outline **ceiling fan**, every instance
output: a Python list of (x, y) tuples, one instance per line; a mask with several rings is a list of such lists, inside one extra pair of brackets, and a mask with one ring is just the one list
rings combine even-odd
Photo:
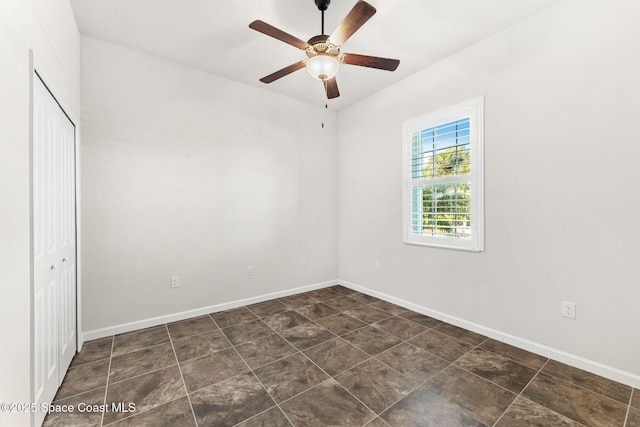
[(260, 79), (264, 83), (270, 83), (289, 74), (306, 67), (311, 76), (323, 82), (328, 100), (340, 96), (335, 76), (339, 69), (341, 63), (391, 71), (395, 71), (399, 64), (399, 60), (348, 53), (341, 53), (340, 48), (350, 37), (376, 13), (376, 8), (362, 0), (359, 0), (331, 35), (324, 35), (324, 12), (328, 7), (331, 0), (314, 0), (322, 15), (321, 22), (321, 35), (314, 36), (306, 42), (260, 20), (253, 21), (248, 27), (305, 51), (308, 58), (290, 65)]

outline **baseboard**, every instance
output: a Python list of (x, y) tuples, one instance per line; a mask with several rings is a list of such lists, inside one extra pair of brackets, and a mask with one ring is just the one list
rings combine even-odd
[(331, 286), (339, 284), (349, 288), (381, 299), (434, 318), (531, 352), (636, 388), (640, 389), (640, 376), (537, 343), (434, 310), (418, 305), (414, 303), (343, 280), (333, 280), (324, 282), (239, 300), (203, 307), (197, 309), (166, 315), (84, 332), (81, 337), (83, 342), (182, 320), (202, 315), (226, 310)]
[(314, 290), (339, 284), (337, 280), (324, 282), (272, 293), (250, 298), (223, 303), (177, 313), (160, 316), (89, 331), (82, 333), (82, 343), (88, 341), (160, 325), (167, 323), (183, 320), (194, 317), (227, 310), (243, 306)]
[(462, 319), (403, 300), (344, 280), (338, 280), (337, 283), (349, 288), (395, 304), (428, 316), (483, 335), (496, 340), (569, 365), (635, 388), (640, 388), (640, 376), (559, 350), (528, 340), (515, 336)]

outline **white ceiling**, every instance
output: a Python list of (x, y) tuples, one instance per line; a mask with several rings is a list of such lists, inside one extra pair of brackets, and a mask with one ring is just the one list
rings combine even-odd
[[(268, 85), (258, 82), (260, 78), (306, 57), (303, 51), (248, 28), (250, 22), (260, 19), (305, 41), (320, 33), (320, 13), (312, 0), (70, 0), (81, 33), (251, 85), (320, 105), (326, 101), (322, 84), (301, 70)], [(329, 101), (329, 108), (340, 110), (444, 58), (560, 1), (556, 0), (368, 0), (378, 12), (343, 45), (342, 51), (398, 59), (401, 65), (393, 72), (343, 65), (337, 76), (341, 97)], [(329, 34), (355, 4), (357, 0), (333, 0), (325, 14), (325, 32)]]

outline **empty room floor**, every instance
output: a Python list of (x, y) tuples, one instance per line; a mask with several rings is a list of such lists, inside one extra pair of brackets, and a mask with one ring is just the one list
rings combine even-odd
[(59, 409), (73, 407), (73, 412), (51, 412), (45, 420), (45, 426), (244, 426), (367, 426), (371, 427), (394, 426), (615, 426), (640, 427), (640, 390), (559, 363), (338, 285), (318, 290), (88, 342), (75, 358), (55, 399)]

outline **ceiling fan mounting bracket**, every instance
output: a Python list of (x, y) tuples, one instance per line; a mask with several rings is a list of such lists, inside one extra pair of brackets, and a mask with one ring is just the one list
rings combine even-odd
[(320, 11), (324, 11), (327, 10), (330, 3), (330, 0), (315, 0), (315, 3), (317, 7)]

